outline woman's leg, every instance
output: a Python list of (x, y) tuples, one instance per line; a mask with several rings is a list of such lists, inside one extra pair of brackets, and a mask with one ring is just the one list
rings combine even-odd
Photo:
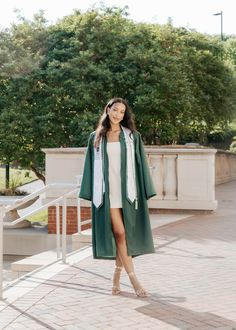
[(122, 213), (121, 209), (117, 208), (111, 208), (110, 211), (111, 221), (112, 225), (112, 229), (115, 237), (117, 249), (120, 260), (123, 264), (126, 271), (129, 276), (131, 282), (138, 296), (145, 297), (148, 295), (145, 289), (143, 289), (141, 285), (137, 279), (134, 273), (134, 269), (132, 257), (128, 256), (127, 249), (126, 241), (125, 230), (123, 222)]
[(119, 256), (118, 251), (117, 252), (115, 264), (115, 268), (113, 276), (113, 281), (112, 294), (116, 295), (120, 293), (120, 277), (123, 266), (123, 264)]
[(113, 232), (115, 237), (118, 254), (120, 258), (127, 273), (133, 272), (134, 270), (133, 266), (132, 257), (127, 255), (127, 247), (126, 243), (125, 230), (123, 222), (121, 209), (117, 208), (111, 208), (110, 211), (112, 227)]
[(115, 265), (118, 267), (123, 267), (123, 264), (121, 259), (120, 258), (120, 257), (117, 250)]

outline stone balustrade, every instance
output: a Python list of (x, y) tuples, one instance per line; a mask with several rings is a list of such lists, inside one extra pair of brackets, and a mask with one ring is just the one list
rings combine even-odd
[[(148, 201), (150, 208), (185, 209), (214, 210), (217, 206), (217, 202), (215, 199), (215, 157), (216, 149), (212, 149), (203, 147), (171, 146), (146, 146), (145, 149), (150, 167), (151, 174), (158, 195)], [(76, 175), (81, 174), (83, 170), (83, 165), (86, 148), (56, 148), (54, 149), (43, 149), (46, 155), (46, 183), (74, 183), (76, 180)], [(53, 197), (59, 192), (55, 191), (47, 194), (47, 198)], [(88, 206), (87, 201), (82, 201), (82, 205)]]
[(154, 184), (158, 195), (154, 197), (149, 201), (149, 208), (168, 209), (185, 209), (208, 210), (214, 210), (217, 206), (217, 202), (215, 199), (215, 156), (216, 150), (202, 147), (172, 146), (163, 146), (159, 147), (146, 147), (146, 151), (150, 166)]
[[(216, 149), (199, 146), (145, 146), (145, 149), (157, 195), (149, 200), (148, 203), (150, 209), (159, 209), (199, 210), (213, 210), (217, 208), (217, 202), (215, 199), (215, 183), (225, 182), (235, 178), (235, 160), (236, 156), (231, 153), (217, 152)], [(76, 177), (82, 174), (86, 148), (52, 148), (43, 150), (46, 155), (46, 184), (55, 183), (76, 183)], [(68, 227), (68, 234), (76, 232), (77, 226), (77, 196), (73, 196), (68, 201), (68, 211), (67, 215)], [(82, 221), (91, 217), (90, 202), (81, 199), (81, 217)], [(55, 210), (51, 206), (48, 213), (48, 227), (49, 233), (55, 233)], [(62, 193), (57, 190), (46, 192), (45, 201), (57, 196)]]
[(226, 151), (222, 150), (217, 150), (215, 162), (215, 164), (216, 184), (217, 184), (225, 183), (233, 180), (236, 180), (236, 153)]

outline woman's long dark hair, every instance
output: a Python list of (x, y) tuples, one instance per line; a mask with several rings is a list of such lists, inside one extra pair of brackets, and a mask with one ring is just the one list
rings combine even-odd
[(104, 111), (99, 121), (98, 125), (96, 129), (96, 134), (94, 142), (94, 147), (98, 148), (100, 141), (101, 137), (105, 137), (107, 132), (111, 128), (110, 121), (108, 114), (108, 109), (110, 109), (114, 103), (121, 103), (125, 105), (125, 110), (124, 117), (120, 123), (123, 126), (130, 129), (132, 133), (136, 130), (135, 125), (134, 119), (134, 115), (126, 100), (118, 97), (112, 99), (107, 103), (107, 104), (104, 109)]

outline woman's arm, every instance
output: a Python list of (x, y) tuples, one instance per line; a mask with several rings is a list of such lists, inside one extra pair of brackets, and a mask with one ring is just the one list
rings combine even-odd
[(83, 199), (91, 201), (92, 200), (93, 174), (92, 167), (93, 169), (92, 162), (92, 155), (93, 141), (92, 143), (93, 137), (93, 133), (91, 133), (89, 138), (88, 141), (87, 148), (84, 165), (81, 186), (79, 194), (79, 197)]

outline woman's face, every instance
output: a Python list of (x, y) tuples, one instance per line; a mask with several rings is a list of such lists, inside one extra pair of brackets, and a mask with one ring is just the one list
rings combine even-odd
[(123, 120), (126, 108), (124, 104), (122, 103), (115, 103), (110, 107), (112, 108), (108, 108), (108, 115), (111, 123), (113, 124), (117, 124), (121, 122)]

